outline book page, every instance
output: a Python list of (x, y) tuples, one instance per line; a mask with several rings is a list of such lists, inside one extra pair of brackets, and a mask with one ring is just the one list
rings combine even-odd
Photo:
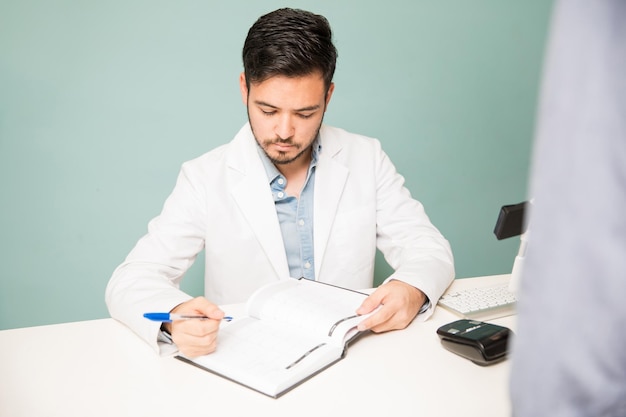
[(208, 355), (195, 358), (191, 361), (209, 370), (253, 388), (266, 394), (273, 396), (341, 357), (342, 349), (315, 338), (300, 329), (275, 323), (268, 323), (252, 318), (242, 318), (223, 326), (220, 330), (217, 350)]
[(304, 279), (297, 280), (293, 279), (283, 281), (263, 287), (252, 296), (248, 303), (248, 315), (264, 321), (271, 321), (291, 327), (304, 329), (318, 340), (325, 338), (334, 337), (336, 344), (343, 345), (347, 330), (354, 327), (366, 316), (357, 316), (355, 312), (368, 295), (361, 293), (322, 283)]
[(248, 315), (221, 325), (219, 332), (217, 350), (211, 354), (191, 359), (182, 357), (182, 359), (271, 396), (276, 396), (342, 358), (346, 340), (358, 333), (355, 326), (365, 318), (354, 313), (368, 295), (313, 281), (289, 279), (264, 286), (252, 295), (247, 304)]

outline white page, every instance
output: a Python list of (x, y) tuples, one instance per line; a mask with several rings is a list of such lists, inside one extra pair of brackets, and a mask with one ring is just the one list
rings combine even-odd
[(268, 323), (252, 318), (242, 318), (226, 325), (220, 331), (217, 350), (213, 353), (193, 359), (196, 363), (221, 375), (242, 383), (269, 395), (274, 395), (320, 368), (318, 361), (325, 364), (341, 357), (343, 348), (327, 344), (299, 329), (274, 323)]
[(247, 306), (248, 310), (248, 315), (266, 321), (273, 321), (300, 328), (306, 328), (308, 333), (315, 335), (318, 339), (335, 335), (336, 343), (343, 346), (344, 342), (343, 336), (349, 328), (354, 327), (367, 316), (357, 316), (356, 311), (367, 295), (322, 283), (303, 279), (301, 280), (290, 279), (272, 285), (266, 286), (256, 292), (250, 299)]
[[(219, 332), (217, 350), (211, 354), (192, 359), (193, 362), (207, 369), (267, 394), (273, 396), (329, 365), (342, 357), (346, 339), (357, 333), (356, 325), (366, 317), (357, 317), (355, 312), (367, 295), (312, 281), (289, 279), (265, 286), (253, 294), (248, 303), (248, 316), (223, 324)], [(329, 334), (332, 328), (332, 338)]]

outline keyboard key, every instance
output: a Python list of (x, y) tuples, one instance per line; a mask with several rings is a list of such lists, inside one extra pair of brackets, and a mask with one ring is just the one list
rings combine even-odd
[(451, 292), (443, 295), (439, 300), (438, 304), (450, 311), (462, 317), (473, 319), (486, 320), (515, 314), (516, 298), (516, 294), (509, 291), (509, 283), (504, 283), (492, 286), (473, 288)]

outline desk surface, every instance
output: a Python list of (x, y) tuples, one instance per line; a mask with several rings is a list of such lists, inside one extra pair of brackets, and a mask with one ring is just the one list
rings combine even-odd
[[(22, 417), (47, 416), (163, 416), (232, 415), (305, 416), (342, 415), (376, 416), (509, 416), (508, 383), (509, 360), (487, 367), (480, 367), (442, 348), (435, 330), (440, 326), (459, 318), (439, 307), (431, 319), (423, 323), (413, 323), (405, 330), (364, 336), (349, 348), (346, 358), (277, 400), (270, 398), (170, 357), (160, 358), (126, 327), (111, 319), (106, 319), (0, 331), (0, 416)], [(508, 274), (488, 277), (455, 280), (451, 289), (488, 285), (508, 279)], [(515, 316), (491, 321), (514, 329)]]

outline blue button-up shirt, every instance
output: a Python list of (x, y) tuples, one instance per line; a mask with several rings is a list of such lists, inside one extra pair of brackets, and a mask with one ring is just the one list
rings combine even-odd
[(315, 280), (313, 233), (313, 210), (315, 174), (315, 170), (321, 146), (317, 138), (312, 145), (312, 157), (305, 182), (299, 198), (287, 195), (285, 191), (287, 180), (269, 159), (261, 147), (257, 148), (267, 174), (276, 209), (284, 244), (289, 268), (290, 276), (294, 278), (303, 278)]

